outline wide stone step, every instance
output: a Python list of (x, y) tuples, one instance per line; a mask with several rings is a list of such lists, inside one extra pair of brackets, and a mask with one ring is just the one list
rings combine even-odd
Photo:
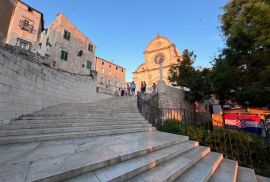
[(211, 152), (210, 153), (189, 169), (175, 180), (175, 182), (204, 182), (209, 180), (212, 175), (216, 170), (219, 165), (223, 159), (223, 155), (219, 153)]
[(129, 180), (131, 181), (135, 181), (154, 182), (173, 181), (179, 176), (186, 171), (197, 162), (206, 155), (210, 152), (210, 148), (206, 147), (198, 146), (200, 147), (194, 148), (194, 149), (184, 153), (172, 159), (165, 163), (158, 166), (155, 166), (148, 171), (139, 175), (132, 179)]
[(64, 116), (73, 116), (77, 117), (82, 116), (93, 117), (104, 116), (104, 114), (111, 116), (115, 116), (119, 117), (124, 116), (130, 116), (135, 117), (140, 116), (142, 115), (138, 112), (130, 113), (116, 113), (109, 111), (111, 112), (98, 112), (100, 113), (94, 112), (74, 112), (56, 113), (48, 113), (48, 112), (40, 114), (30, 114), (23, 117), (47, 117)]
[(125, 129), (130, 128), (138, 128), (151, 127), (151, 125), (149, 124), (127, 124), (125, 125), (114, 125), (100, 126), (82, 127), (65, 127), (61, 128), (61, 127), (56, 128), (52, 128), (34, 129), (19, 129), (9, 130), (3, 131), (5, 130), (0, 130), (0, 137), (9, 136), (31, 135), (44, 134), (59, 133), (78, 132), (92, 131), (105, 130)]
[(112, 119), (114, 118), (106, 119), (95, 119), (91, 118), (71, 119), (73, 118), (69, 119), (68, 118), (64, 119), (49, 119), (31, 120), (16, 120), (11, 122), (11, 124), (15, 124), (13, 125), (20, 124), (38, 124), (55, 123), (64, 123), (68, 122), (77, 123), (83, 123), (98, 122), (102, 122), (115, 123), (120, 122), (135, 123), (139, 123), (137, 122), (144, 123), (149, 123), (144, 118), (140, 118), (136, 119), (130, 118), (122, 119), (124, 118)]
[(237, 178), (237, 182), (257, 182), (256, 176), (254, 170), (252, 169), (239, 166), (238, 169)]
[(223, 159), (221, 163), (214, 174), (212, 176), (210, 179), (210, 182), (236, 182), (237, 179), (238, 163), (235, 161), (227, 159)]
[(52, 116), (36, 117), (23, 117), (20, 119), (25, 120), (33, 120), (54, 119), (52, 120), (61, 119), (93, 119), (91, 120), (96, 119), (142, 119), (143, 117), (139, 115), (140, 116), (120, 116), (108, 115), (92, 116), (86, 116), (88, 115), (82, 116), (84, 115), (80, 116), (81, 115), (75, 116), (74, 115), (68, 116), (64, 115), (62, 116)]
[(34, 124), (28, 124), (20, 123), (20, 121), (16, 121), (16, 124), (6, 125), (0, 125), (0, 130), (4, 130), (23, 129), (31, 129), (52, 128), (77, 127), (85, 127), (100, 126), (104, 126), (127, 125), (137, 125), (142, 124), (146, 126), (150, 126), (147, 122), (135, 121), (130, 122), (128, 121), (124, 121), (106, 122), (59, 122), (40, 124), (42, 123)]
[(143, 156), (126, 161), (94, 171), (89, 173), (70, 180), (68, 181), (71, 182), (76, 182), (81, 180), (82, 179), (87, 179), (88, 182), (90, 178), (97, 177), (95, 178), (102, 182), (109, 181), (125, 181), (141, 173), (157, 166), (183, 153), (193, 149), (197, 147), (198, 147), (198, 142), (191, 141), (187, 141), (182, 143), (171, 146), (155, 152), (144, 155)]
[(152, 127), (146, 127), (144, 128), (134, 128), (124, 129), (106, 130), (92, 131), (80, 132), (60, 133), (46, 134), (34, 135), (14, 136), (0, 137), (0, 144), (9, 144), (16, 143), (33, 142), (49, 140), (54, 140), (72, 138), (86, 137), (95, 136), (114, 135), (117, 134), (132, 133), (137, 132), (152, 131), (156, 129)]
[[(173, 139), (165, 138), (157, 133), (154, 132), (152, 137), (147, 140), (147, 137), (140, 140), (131, 141), (125, 144), (115, 145), (105, 149), (103, 148), (83, 151), (63, 156), (35, 161), (31, 164), (26, 181), (63, 181), (101, 168), (108, 167), (115, 164), (122, 164), (127, 162), (133, 161), (138, 165), (134, 166), (124, 166), (131, 170), (137, 167), (147, 169), (149, 164), (159, 163), (164, 162), (172, 157), (197, 146), (199, 143), (188, 141), (188, 137), (182, 136), (172, 136)], [(153, 137), (158, 137), (157, 141), (153, 140)], [(123, 167), (121, 171), (125, 169)]]

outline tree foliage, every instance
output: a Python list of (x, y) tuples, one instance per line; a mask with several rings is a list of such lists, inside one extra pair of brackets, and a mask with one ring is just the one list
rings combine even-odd
[(169, 80), (177, 85), (189, 87), (191, 91), (189, 95), (190, 100), (199, 100), (213, 92), (223, 104), (230, 100), (235, 101), (243, 105), (256, 106), (262, 107), (265, 106), (270, 107), (270, 0), (231, 0), (223, 7), (224, 13), (221, 17), (221, 30), (226, 41), (226, 46), (214, 60), (212, 69), (197, 70), (192, 67), (192, 61), (195, 58), (193, 53), (186, 50), (183, 53), (183, 59), (178, 66), (171, 69), (171, 76)]
[(190, 92), (187, 92), (186, 97), (187, 100), (194, 101), (201, 101), (201, 100), (209, 98), (211, 92), (210, 71), (207, 69), (200, 70), (196, 70), (192, 65), (196, 58), (196, 55), (194, 55), (194, 52), (191, 52), (186, 49), (185, 51), (184, 49), (183, 54), (182, 53), (183, 58), (180, 62), (178, 59), (179, 63), (178, 65), (171, 68), (170, 71), (171, 75), (169, 77), (169, 81), (173, 83), (178, 86), (182, 86), (190, 88)]
[(244, 105), (248, 103), (252, 106), (269, 106), (270, 102), (270, 0), (234, 0), (228, 2), (224, 7), (225, 12), (221, 17), (221, 22), (222, 24), (221, 29), (226, 39), (227, 46), (215, 61), (213, 67), (213, 84), (216, 93), (222, 102), (229, 98), (235, 99), (239, 103)]

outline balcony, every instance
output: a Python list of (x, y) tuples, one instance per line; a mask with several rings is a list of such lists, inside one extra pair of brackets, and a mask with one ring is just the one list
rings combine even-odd
[(29, 21), (21, 20), (19, 26), (20, 24), (20, 26), (22, 29), (27, 31), (31, 33), (33, 30), (33, 24), (29, 24), (31, 23)]

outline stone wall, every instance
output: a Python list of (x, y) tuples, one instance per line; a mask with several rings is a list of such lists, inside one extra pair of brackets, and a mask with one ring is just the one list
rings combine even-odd
[(182, 108), (189, 111), (194, 111), (194, 107), (193, 103), (185, 100), (185, 91), (182, 89), (176, 88), (169, 86), (166, 85), (165, 82), (159, 82), (157, 86), (157, 88), (159, 96), (159, 103), (160, 107), (165, 108)]
[(211, 121), (211, 116), (209, 112), (205, 109), (198, 109), (200, 104), (196, 102), (194, 103), (186, 100), (185, 97), (185, 93), (186, 91), (182, 89), (169, 86), (164, 83), (166, 82), (159, 82), (157, 86), (157, 90), (159, 99), (159, 104), (158, 102), (159, 107), (165, 109), (169, 109), (180, 108), (185, 110), (187, 119), (190, 124), (198, 124), (207, 122)]
[(7, 51), (0, 45), (0, 123), (8, 123), (10, 119), (15, 118), (23, 114), (28, 114), (46, 107), (63, 103), (80, 103), (91, 102), (102, 98), (111, 97), (100, 93), (96, 93), (96, 80), (88, 76), (84, 76), (63, 71), (52, 68), (43, 64), (42, 60), (26, 58), (18, 55), (18, 53)]

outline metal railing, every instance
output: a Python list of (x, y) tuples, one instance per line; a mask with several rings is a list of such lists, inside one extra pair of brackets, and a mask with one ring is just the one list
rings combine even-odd
[(253, 168), (256, 172), (258, 174), (270, 177), (270, 152), (269, 147), (265, 139), (260, 136), (238, 130), (232, 130), (223, 125), (214, 125), (211, 116), (210, 118), (204, 113), (198, 113), (186, 110), (182, 108), (159, 108), (154, 100), (150, 98), (147, 99), (139, 93), (137, 99), (137, 105), (140, 112), (145, 118), (147, 120), (160, 131), (189, 136), (190, 139), (198, 141), (202, 145), (210, 147), (212, 151), (223, 153), (224, 157), (227, 158), (238, 161), (239, 165), (251, 168)]

